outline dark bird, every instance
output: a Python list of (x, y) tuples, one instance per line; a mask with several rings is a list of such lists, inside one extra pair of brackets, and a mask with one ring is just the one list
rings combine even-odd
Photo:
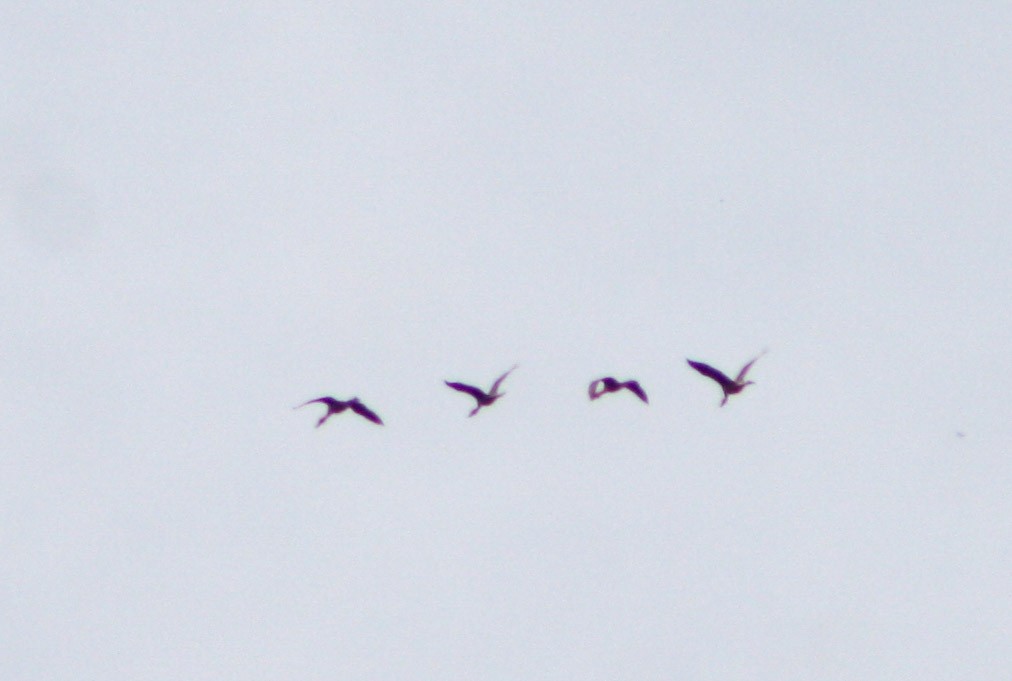
[(374, 412), (367, 407), (355, 397), (347, 401), (338, 400), (332, 397), (327, 396), (308, 401), (296, 407), (296, 409), (315, 403), (321, 403), (327, 406), (327, 411), (319, 420), (316, 426), (318, 428), (324, 424), (331, 416), (342, 413), (349, 408), (357, 414), (379, 425), (383, 425), (382, 419)]
[(637, 381), (631, 380), (620, 382), (612, 377), (605, 377), (591, 382), (588, 389), (588, 393), (591, 400), (595, 400), (607, 393), (611, 393), (626, 389), (638, 396), (643, 402), (649, 404), (648, 398), (645, 392)]
[(469, 417), (473, 417), (481, 408), (489, 406), (506, 393), (498, 393), (499, 387), (509, 374), (519, 366), (515, 364), (512, 368), (500, 376), (493, 384), (488, 394), (477, 387), (457, 382), (444, 381), (447, 386), (455, 390), (469, 394), (476, 400), (477, 406), (469, 413)]
[(699, 373), (712, 379), (720, 385), (724, 394), (720, 406), (724, 406), (730, 395), (738, 394), (748, 385), (754, 384), (754, 382), (744, 380), (751, 367), (767, 351), (764, 351), (743, 366), (735, 379), (730, 378), (720, 371), (706, 364), (687, 359), (688, 364)]

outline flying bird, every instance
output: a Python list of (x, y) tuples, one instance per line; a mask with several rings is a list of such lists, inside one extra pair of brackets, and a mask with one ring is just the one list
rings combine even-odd
[(506, 393), (498, 393), (499, 387), (509, 374), (519, 366), (515, 364), (512, 368), (500, 376), (493, 384), (489, 392), (487, 393), (476, 387), (464, 383), (444, 381), (447, 386), (455, 390), (469, 394), (476, 400), (477, 406), (469, 413), (469, 417), (473, 417), (483, 407), (489, 406)]
[(588, 388), (588, 393), (591, 400), (595, 400), (607, 393), (611, 393), (626, 389), (638, 396), (643, 402), (649, 404), (648, 398), (645, 392), (637, 381), (631, 380), (620, 382), (612, 377), (605, 377), (591, 382)]
[(383, 425), (382, 419), (374, 412), (367, 407), (356, 397), (346, 401), (338, 400), (332, 397), (327, 396), (308, 401), (296, 407), (296, 409), (315, 403), (321, 403), (327, 406), (327, 411), (319, 420), (316, 426), (318, 428), (324, 424), (331, 416), (342, 413), (349, 408), (354, 412), (370, 421), (379, 425)]
[(754, 384), (754, 382), (745, 380), (746, 375), (754, 363), (767, 352), (764, 351), (744, 365), (734, 380), (730, 378), (720, 371), (704, 363), (687, 359), (687, 364), (698, 372), (716, 381), (721, 387), (724, 394), (720, 406), (724, 406), (730, 395), (738, 394), (748, 385)]

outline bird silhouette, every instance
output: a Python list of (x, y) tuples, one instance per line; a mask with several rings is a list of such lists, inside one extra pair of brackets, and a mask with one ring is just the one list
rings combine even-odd
[(296, 409), (315, 403), (321, 403), (327, 406), (327, 411), (319, 420), (315, 426), (318, 428), (323, 425), (331, 416), (342, 413), (349, 408), (354, 412), (370, 421), (379, 425), (383, 425), (382, 419), (374, 412), (367, 407), (356, 397), (346, 401), (338, 400), (332, 397), (326, 396), (308, 401), (296, 407)]
[(519, 366), (515, 365), (499, 377), (493, 384), (491, 388), (487, 393), (476, 387), (458, 382), (443, 381), (447, 386), (455, 390), (469, 394), (476, 400), (477, 406), (469, 413), (468, 417), (473, 417), (481, 408), (489, 406), (505, 394), (498, 392), (499, 387), (509, 374)]
[(638, 396), (643, 402), (649, 404), (648, 398), (645, 392), (637, 381), (631, 380), (620, 382), (612, 377), (604, 377), (591, 382), (588, 388), (588, 393), (591, 400), (595, 400), (607, 393), (611, 393), (626, 389)]
[(748, 385), (754, 384), (754, 382), (745, 380), (746, 375), (754, 363), (767, 352), (764, 351), (744, 365), (734, 380), (720, 371), (704, 363), (686, 359), (688, 365), (703, 375), (712, 379), (720, 385), (723, 391), (723, 398), (720, 404), (721, 407), (725, 405), (730, 395), (738, 394)]

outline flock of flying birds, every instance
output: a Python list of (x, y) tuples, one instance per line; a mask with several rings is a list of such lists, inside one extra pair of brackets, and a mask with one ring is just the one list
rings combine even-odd
[[(736, 377), (732, 379), (716, 368), (701, 362), (687, 360), (688, 365), (701, 374), (717, 382), (723, 391), (723, 397), (720, 403), (721, 407), (725, 405), (729, 397), (739, 393), (754, 382), (745, 379), (752, 366), (766, 352), (764, 351), (743, 366)], [(295, 409), (316, 403), (323, 404), (328, 410), (318, 421), (315, 427), (320, 428), (330, 417), (350, 409), (355, 413), (376, 424), (383, 425), (382, 419), (356, 397), (346, 400), (339, 400), (330, 396), (323, 396), (298, 405)], [(467, 416), (474, 417), (482, 408), (490, 406), (506, 393), (498, 392), (503, 382), (518, 365), (514, 366), (497, 378), (488, 392), (466, 383), (444, 381), (449, 388), (469, 395), (476, 401), (476, 405)], [(608, 376), (593, 381), (589, 384), (588, 391), (590, 400), (595, 400), (606, 394), (620, 391), (624, 389), (630, 391), (645, 403), (649, 404), (648, 396), (636, 380), (619, 381), (613, 377)]]

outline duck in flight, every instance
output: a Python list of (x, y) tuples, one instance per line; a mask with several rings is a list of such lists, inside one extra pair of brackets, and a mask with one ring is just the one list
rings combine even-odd
[(701, 374), (710, 378), (720, 385), (724, 394), (720, 406), (724, 406), (730, 396), (741, 392), (745, 387), (755, 383), (751, 381), (746, 381), (745, 378), (752, 365), (767, 352), (764, 351), (744, 365), (734, 380), (730, 378), (719, 370), (704, 363), (687, 359), (687, 364)]
[(588, 393), (591, 400), (595, 400), (607, 393), (611, 393), (626, 389), (633, 393), (645, 403), (649, 404), (648, 398), (645, 392), (637, 381), (631, 380), (620, 382), (612, 377), (605, 377), (591, 382), (588, 389)]
[(502, 374), (493, 384), (489, 392), (487, 393), (476, 387), (464, 383), (444, 381), (447, 386), (455, 390), (469, 394), (476, 400), (477, 406), (469, 413), (469, 417), (473, 417), (481, 408), (489, 406), (506, 393), (498, 393), (499, 387), (509, 374), (519, 366), (515, 364), (511, 369)]
[(327, 406), (327, 411), (319, 420), (316, 426), (318, 428), (324, 424), (331, 416), (342, 413), (349, 408), (354, 412), (370, 421), (379, 425), (383, 425), (382, 419), (374, 412), (367, 407), (356, 397), (346, 401), (338, 400), (332, 397), (327, 396), (308, 401), (296, 407), (296, 409), (315, 403), (321, 403)]

